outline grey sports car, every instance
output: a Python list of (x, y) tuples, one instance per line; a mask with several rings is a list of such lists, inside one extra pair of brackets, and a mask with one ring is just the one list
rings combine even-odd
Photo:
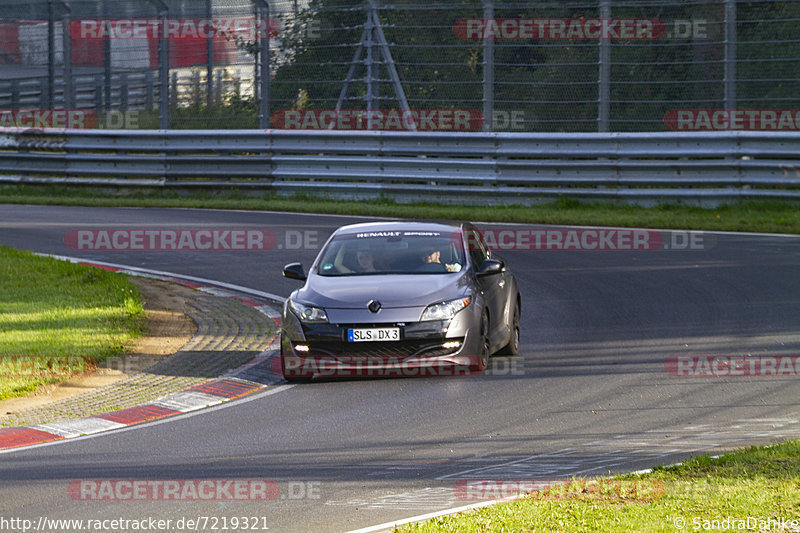
[(291, 293), (284, 306), (281, 333), (281, 364), (284, 377), (289, 381), (304, 381), (315, 377), (388, 377), (438, 375), (454, 375), (484, 370), (490, 356), (499, 350), (514, 356), (519, 349), (521, 301), (517, 283), (504, 260), (488, 249), (479, 231), (469, 223), (459, 225), (413, 222), (383, 222), (350, 225), (339, 228), (328, 239), (306, 275), (300, 263), (287, 264), (283, 270), (284, 277), (305, 281), (305, 285)]

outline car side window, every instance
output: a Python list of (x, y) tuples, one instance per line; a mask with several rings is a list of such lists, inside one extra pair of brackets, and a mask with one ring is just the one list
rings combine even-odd
[(476, 230), (469, 230), (467, 237), (468, 247), (471, 260), (473, 265), (476, 270), (482, 265), (483, 261), (489, 257), (488, 249), (483, 241), (482, 235)]

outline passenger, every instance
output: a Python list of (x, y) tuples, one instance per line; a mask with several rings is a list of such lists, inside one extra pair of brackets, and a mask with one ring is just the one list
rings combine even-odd
[(369, 250), (365, 250), (357, 250), (356, 255), (358, 266), (361, 272), (377, 272), (377, 269), (375, 265), (375, 260), (373, 252)]

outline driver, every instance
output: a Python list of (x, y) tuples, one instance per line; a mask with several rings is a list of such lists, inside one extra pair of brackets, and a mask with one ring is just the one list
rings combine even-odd
[[(425, 264), (436, 263), (441, 264), (441, 251), (437, 249), (432, 247), (428, 247), (421, 253), (421, 258), (423, 265)], [(444, 264), (445, 267), (448, 272), (459, 272), (461, 269), (461, 265), (457, 263), (451, 264)]]

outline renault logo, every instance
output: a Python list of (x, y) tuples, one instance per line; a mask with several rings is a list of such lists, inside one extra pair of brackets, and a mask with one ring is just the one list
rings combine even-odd
[(367, 306), (371, 313), (377, 313), (381, 308), (381, 304), (380, 302), (375, 300), (371, 300), (368, 304)]

